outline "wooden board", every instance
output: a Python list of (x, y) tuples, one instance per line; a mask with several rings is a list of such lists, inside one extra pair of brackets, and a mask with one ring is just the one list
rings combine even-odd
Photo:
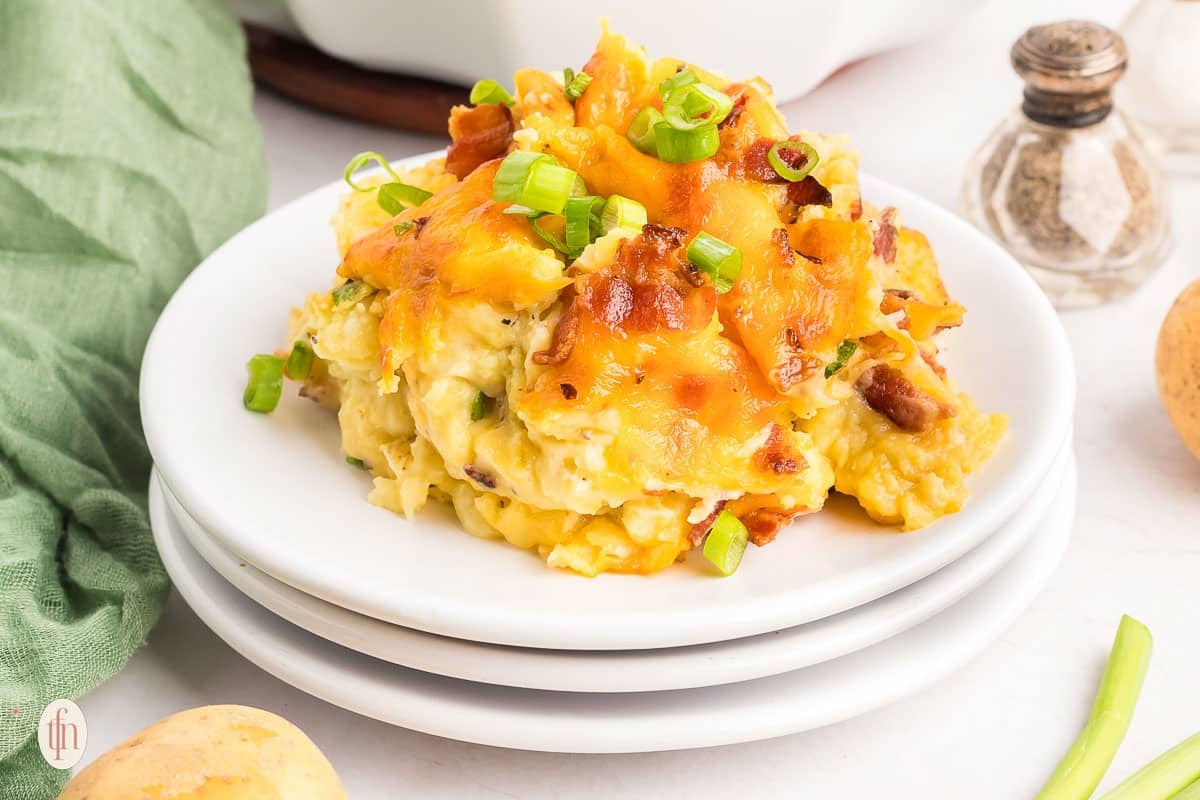
[(247, 22), (244, 26), (247, 35), (249, 62), (255, 82), (294, 100), (341, 116), (394, 128), (425, 133), (445, 134), (450, 107), (467, 102), (469, 92), (467, 88), (425, 79), (366, 69), (332, 57), (308, 45)]

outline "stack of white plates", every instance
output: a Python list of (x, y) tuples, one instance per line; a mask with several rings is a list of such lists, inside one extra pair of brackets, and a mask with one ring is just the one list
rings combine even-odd
[(343, 462), (334, 415), (289, 393), (269, 417), (244, 411), (241, 404), (246, 359), (283, 341), (288, 309), (310, 290), (327, 287), (337, 258), (327, 220), (341, 190), (334, 184), (300, 199), (237, 235), (194, 272), (168, 305), (147, 348), (142, 377), (142, 416), (157, 468), (149, 489), (152, 521), (161, 556), (182, 596), (214, 631), (245, 656), (281, 679), (332, 703), (390, 723), (457, 739), (518, 748), (571, 752), (626, 752), (719, 745), (810, 729), (868, 711), (929, 685), (964, 664), (1015, 620), (1049, 579), (1068, 541), (1074, 512), (1075, 472), (1070, 437), (1075, 384), (1070, 353), (1054, 312), (1022, 270), (984, 237), (939, 207), (877, 180), (863, 178), (864, 194), (877, 205), (893, 204), (933, 241), (950, 291), (970, 309), (966, 326), (946, 336), (945, 362), (983, 409), (1008, 413), (1012, 426), (996, 454), (971, 481), (972, 496), (962, 511), (915, 533), (902, 534), (875, 526), (846, 498), (833, 497), (825, 511), (800, 519), (765, 548), (751, 548), (736, 575), (719, 579), (692, 559), (653, 577), (606, 575), (590, 580), (550, 569), (528, 552), (465, 535), (450, 514), (432, 508), (411, 522), (365, 502), (370, 478)]

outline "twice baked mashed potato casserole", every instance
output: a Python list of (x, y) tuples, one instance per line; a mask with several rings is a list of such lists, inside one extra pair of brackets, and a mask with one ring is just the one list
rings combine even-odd
[(947, 295), (929, 242), (892, 208), (875, 208), (859, 194), (856, 156), (843, 137), (788, 131), (764, 80), (734, 82), (675, 59), (649, 60), (642, 49), (605, 30), (596, 51), (577, 74), (522, 70), (512, 91), (483, 80), (448, 120), (452, 143), (443, 159), (366, 179), (353, 176), (372, 154), (364, 154), (347, 169), (348, 191), (332, 219), (342, 257), (333, 290), (314, 293), (292, 316), (288, 352), (252, 360), (246, 407), (269, 411), (280, 373), (303, 383), (301, 393), (337, 411), (346, 459), (374, 476), (369, 501), (410, 517), (431, 500), (450, 503), (467, 531), (535, 551), (550, 565), (582, 573), (655, 573), (699, 548), (724, 575), (736, 569), (747, 542), (765, 545), (797, 516), (820, 511), (831, 489), (850, 495), (878, 522), (911, 531), (960, 509), (967, 495), (966, 477), (990, 456), (1006, 427), (1003, 415), (983, 413), (954, 386), (938, 359), (937, 334), (962, 323), (964, 309)]

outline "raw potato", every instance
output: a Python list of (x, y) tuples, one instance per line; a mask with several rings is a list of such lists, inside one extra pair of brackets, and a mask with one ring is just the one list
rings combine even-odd
[(320, 750), (303, 732), (281, 717), (259, 709), (232, 705), (201, 707), (177, 713), (158, 722), (100, 757), (70, 782), (58, 800), (345, 800), (346, 795), (338, 776)]
[(1157, 344), (1156, 367), (1159, 392), (1169, 416), (1185, 444), (1196, 457), (1200, 459), (1200, 280), (1189, 285), (1179, 296), (1169, 311), (1162, 325)]

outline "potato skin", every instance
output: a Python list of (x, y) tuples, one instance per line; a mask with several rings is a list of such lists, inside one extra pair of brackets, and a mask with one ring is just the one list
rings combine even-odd
[(1157, 383), (1164, 407), (1182, 440), (1196, 458), (1200, 458), (1200, 279), (1189, 285), (1178, 297), (1164, 319), (1157, 342), (1156, 361)]
[(60, 800), (345, 800), (346, 795), (338, 776), (320, 750), (303, 732), (281, 717), (259, 709), (232, 705), (201, 707), (180, 712), (157, 722), (102, 756), (75, 777), (59, 796)]

